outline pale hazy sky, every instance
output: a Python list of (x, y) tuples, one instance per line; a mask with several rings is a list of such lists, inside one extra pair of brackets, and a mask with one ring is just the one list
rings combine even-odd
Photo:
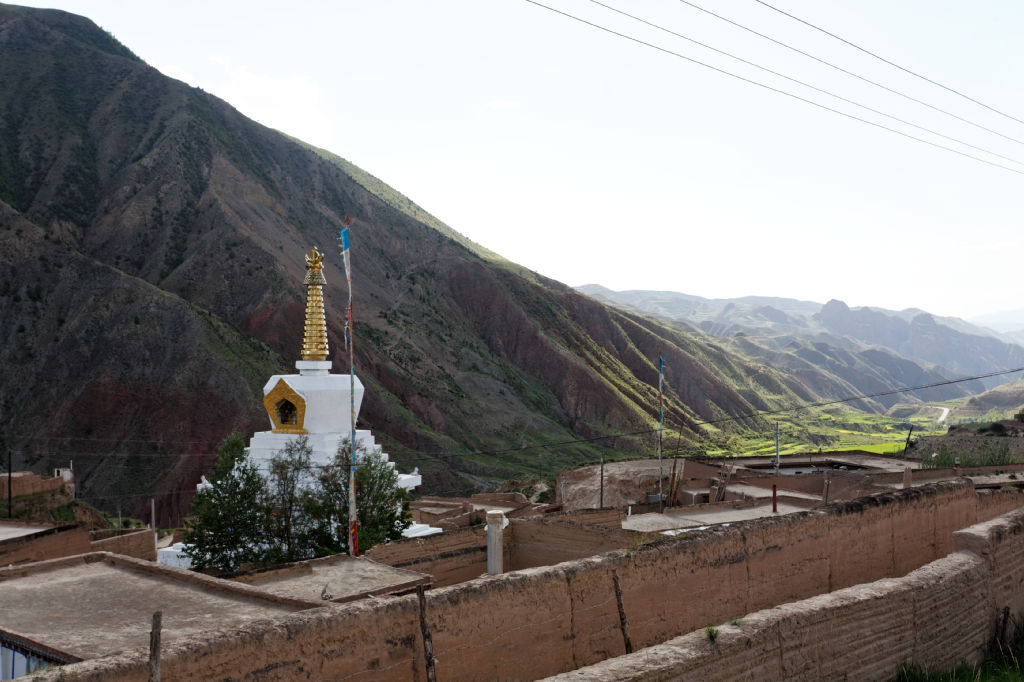
[[(567, 19), (523, 0), (396, 0), (316, 2), (141, 2), (137, 0), (51, 0), (28, 5), (53, 6), (90, 17), (155, 68), (225, 99), (247, 116), (332, 151), (384, 180), (458, 231), (514, 261), (568, 284), (599, 283), (614, 289), (666, 289), (709, 297), (768, 295), (892, 308), (917, 307), (959, 317), (1021, 307), (1020, 251), (1023, 174), (1002, 170), (867, 126)], [(771, 4), (1024, 121), (1024, 3), (1007, 0), (816, 0), (768, 0)], [(829, 69), (704, 14), (679, 0), (603, 0), (644, 19), (880, 110), (1022, 162), (985, 157), (1024, 173), (1024, 126), (894, 69), (750, 0), (691, 0), (705, 8), (1021, 142), (993, 135)], [(943, 144), (952, 144), (755, 70), (583, 0), (538, 0), (553, 7), (711, 64)]]

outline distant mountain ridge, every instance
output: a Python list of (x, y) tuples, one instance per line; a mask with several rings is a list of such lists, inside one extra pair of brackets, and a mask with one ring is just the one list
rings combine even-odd
[[(634, 291), (615, 292), (599, 285), (584, 285), (577, 289), (600, 300), (632, 310), (690, 324), (713, 336), (732, 340), (733, 349), (792, 372), (799, 372), (812, 390), (821, 390), (826, 378), (811, 376), (811, 366), (825, 371), (828, 378), (840, 379), (867, 392), (910, 385), (918, 385), (1024, 366), (1024, 347), (1009, 341), (1007, 337), (957, 318), (937, 317), (917, 308), (895, 311), (872, 307), (851, 308), (837, 299), (824, 304), (775, 297), (747, 297), (732, 299), (709, 299), (676, 292)], [(927, 399), (940, 400), (979, 392), (1013, 379), (1012, 375), (961, 384), (953, 390), (929, 390)]]
[(327, 254), (325, 296), (334, 371), (348, 372), (342, 310), (348, 295), (335, 241), (345, 218), (352, 218), (356, 371), (367, 388), (359, 425), (370, 428), (403, 469), (420, 468), (426, 493), (462, 492), (521, 475), (543, 475), (605, 454), (651, 452), (653, 437), (615, 435), (652, 432), (657, 422), (657, 354), (665, 354), (665, 422), (684, 445), (767, 428), (757, 413), (817, 399), (800, 381), (738, 354), (691, 328), (612, 308), (514, 264), (459, 235), (397, 191), (343, 159), (259, 125), (214, 96), (158, 74), (90, 20), (63, 12), (0, 5), (0, 331), (0, 430), (15, 453), (15, 466), (48, 467), (74, 460), (79, 494), (105, 508), (141, 514), (152, 495), (162, 522), (177, 522), (201, 473), (211, 464), (217, 442), (234, 428), (246, 434), (266, 427), (260, 388), (271, 374), (290, 371), (302, 338), (304, 256), (314, 244)]

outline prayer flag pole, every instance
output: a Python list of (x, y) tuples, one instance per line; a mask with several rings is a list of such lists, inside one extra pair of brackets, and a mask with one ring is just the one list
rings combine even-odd
[(339, 233), (341, 255), (343, 259), (348, 287), (348, 297), (346, 331), (346, 343), (349, 353), (350, 375), (350, 410), (351, 422), (350, 439), (351, 459), (349, 475), (349, 526), (348, 551), (349, 555), (354, 557), (358, 556), (358, 528), (356, 494), (356, 458), (357, 454), (356, 443), (356, 416), (354, 396), (354, 355), (352, 301), (352, 273), (349, 246), (349, 226), (351, 219), (345, 218), (345, 226)]

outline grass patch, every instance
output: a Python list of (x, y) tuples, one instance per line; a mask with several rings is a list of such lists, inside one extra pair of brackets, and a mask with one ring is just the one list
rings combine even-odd
[(1004, 442), (989, 443), (983, 450), (972, 452), (962, 452), (958, 449), (952, 451), (942, 444), (936, 452), (921, 455), (922, 468), (951, 468), (955, 466), (958, 457), (960, 467), (999, 466), (1021, 463), (1022, 458), (1010, 453), (1008, 445)]
[(892, 682), (978, 682), (983, 681), (1006, 682), (1018, 682), (1024, 679), (1022, 664), (1024, 660), (1024, 628), (1019, 620), (1014, 619), (1015, 625), (1011, 639), (1005, 644), (995, 640), (989, 645), (982, 661), (978, 664), (962, 664), (950, 670), (934, 672), (927, 672), (916, 664), (904, 665)]

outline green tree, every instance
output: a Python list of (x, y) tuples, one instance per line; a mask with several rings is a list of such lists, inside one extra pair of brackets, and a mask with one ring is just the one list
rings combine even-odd
[(269, 531), (272, 539), (273, 550), (268, 558), (273, 561), (293, 561), (304, 558), (310, 558), (318, 554), (314, 518), (318, 505), (314, 495), (314, 480), (311, 464), (312, 449), (306, 435), (291, 441), (270, 460), (268, 482), (269, 499), (272, 511)]
[(186, 530), (184, 553), (189, 556), (195, 569), (215, 568), (227, 572), (237, 571), (244, 563), (265, 562), (267, 550), (266, 527), (268, 510), (265, 480), (255, 465), (245, 457), (214, 484), (198, 491), (192, 501), (191, 518)]
[[(361, 553), (378, 544), (401, 538), (403, 530), (411, 525), (407, 491), (397, 485), (398, 476), (392, 465), (377, 452), (369, 452), (360, 446), (357, 452), (356, 487), (359, 549)], [(323, 468), (318, 477), (315, 496), (317, 503), (316, 513), (319, 518), (317, 538), (321, 547), (336, 552), (348, 552), (348, 536), (349, 472), (351, 464), (351, 450), (347, 440), (342, 442), (331, 465)]]
[[(348, 551), (348, 489), (351, 451), (346, 440), (342, 442), (332, 463), (323, 467), (311, 465), (312, 450), (306, 436), (291, 441), (272, 458), (265, 477), (242, 449), (240, 454), (232, 449), (233, 436), (225, 440), (217, 463), (233, 461), (232, 467), (217, 476), (211, 486), (198, 492), (193, 500), (191, 518), (185, 538), (186, 550), (196, 569), (214, 568), (227, 572), (237, 571), (245, 564), (267, 564), (292, 561)], [(365, 551), (377, 544), (400, 538), (411, 522), (407, 492), (397, 485), (397, 472), (378, 452), (358, 452), (356, 475), (360, 552)]]
[(238, 461), (242, 460), (245, 455), (245, 444), (243, 436), (237, 431), (234, 431), (222, 441), (218, 449), (218, 456), (215, 464), (215, 468), (210, 480), (216, 482), (233, 470), (235, 465)]

